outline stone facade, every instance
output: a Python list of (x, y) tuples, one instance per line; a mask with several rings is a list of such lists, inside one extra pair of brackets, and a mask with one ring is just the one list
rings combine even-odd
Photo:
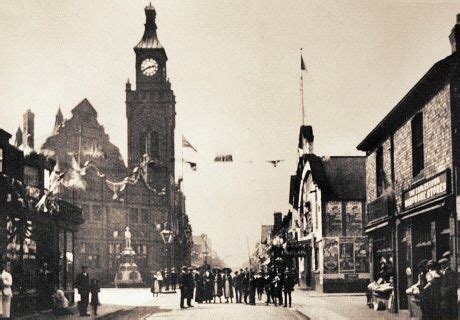
[(142, 275), (143, 279), (148, 279), (151, 271), (165, 267), (164, 260), (163, 241), (159, 233), (155, 228), (156, 223), (161, 223), (166, 221), (168, 213), (167, 201), (162, 197), (148, 190), (142, 182), (135, 185), (127, 185), (126, 189), (120, 193), (119, 199), (113, 199), (113, 193), (104, 180), (121, 181), (128, 173), (118, 149), (110, 141), (104, 129), (97, 121), (97, 113), (88, 100), (84, 100), (72, 110), (73, 116), (63, 122), (56, 135), (49, 137), (41, 148), (46, 153), (54, 153), (53, 157), (57, 160), (61, 169), (65, 170), (71, 167), (72, 157), (79, 158), (81, 167), (89, 158), (88, 151), (97, 146), (103, 153), (102, 157), (94, 160), (96, 165), (105, 177), (99, 177), (95, 171), (90, 169), (84, 177), (87, 186), (84, 190), (74, 189), (65, 189), (62, 195), (64, 199), (82, 208), (85, 221), (76, 237), (76, 256), (77, 268), (82, 265), (89, 265), (92, 277), (100, 278), (101, 284), (108, 284), (113, 281), (119, 262), (120, 254), (124, 247), (124, 228), (129, 224), (132, 234), (133, 249), (136, 253), (136, 262)]

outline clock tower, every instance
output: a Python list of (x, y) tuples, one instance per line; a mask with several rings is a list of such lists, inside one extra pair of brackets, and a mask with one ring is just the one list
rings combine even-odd
[(135, 65), (136, 71), (136, 87), (134, 91), (129, 80), (126, 84), (126, 110), (128, 126), (128, 167), (132, 168), (137, 165), (144, 154), (148, 154), (155, 162), (149, 170), (148, 179), (155, 187), (170, 189), (170, 184), (174, 183), (174, 139), (175, 117), (175, 97), (167, 76), (167, 55), (157, 36), (156, 11), (151, 4), (145, 8), (146, 21), (144, 33), (141, 40), (134, 48), (136, 59)]

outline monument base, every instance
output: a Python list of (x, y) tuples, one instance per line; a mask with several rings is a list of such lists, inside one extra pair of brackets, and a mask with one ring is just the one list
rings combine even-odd
[(122, 253), (122, 262), (119, 267), (116, 275), (114, 281), (115, 287), (120, 288), (138, 287), (142, 287), (143, 283), (141, 275), (135, 262), (134, 261), (135, 251), (130, 247), (126, 247)]

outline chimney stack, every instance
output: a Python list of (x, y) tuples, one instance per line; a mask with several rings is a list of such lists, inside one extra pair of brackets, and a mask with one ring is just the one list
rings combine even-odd
[(300, 129), (299, 136), (299, 141), (298, 148), (301, 155), (309, 154), (313, 154), (314, 152), (313, 144), (314, 142), (314, 138), (312, 126), (308, 125), (302, 125)]
[(29, 109), (24, 113), (23, 118), (23, 145), (26, 146), (31, 147), (29, 148), (34, 149), (34, 118), (35, 116), (33, 112)]
[(23, 133), (20, 127), (18, 127), (18, 128), (15, 135), (15, 144), (13, 144), (17, 147), (21, 146), (23, 141)]
[(457, 14), (456, 19), (456, 23), (452, 30), (450, 35), (449, 38), (450, 41), (452, 46), (452, 53), (455, 53), (460, 52), (460, 14)]
[(282, 213), (280, 212), (275, 212), (274, 215), (274, 225), (273, 229), (276, 230), (280, 225), (281, 227), (282, 221)]

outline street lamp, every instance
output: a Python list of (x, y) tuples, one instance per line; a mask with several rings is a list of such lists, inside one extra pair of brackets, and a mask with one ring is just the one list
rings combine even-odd
[[(172, 271), (171, 270), (171, 258), (170, 253), (168, 249), (168, 247), (172, 244), (173, 240), (173, 232), (170, 230), (168, 230), (166, 224), (164, 229), (160, 232), (160, 234), (165, 245), (166, 257), (167, 255), (168, 263), (168, 272)], [(167, 287), (169, 291), (169, 284)]]

